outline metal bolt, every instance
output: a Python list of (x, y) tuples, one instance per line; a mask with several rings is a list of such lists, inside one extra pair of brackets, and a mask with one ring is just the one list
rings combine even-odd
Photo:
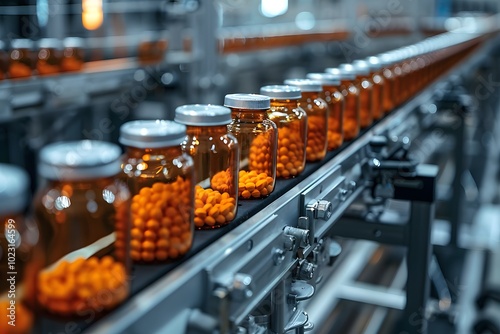
[(233, 279), (233, 287), (231, 295), (235, 300), (242, 300), (247, 299), (253, 296), (253, 292), (251, 288), (252, 278), (249, 274), (237, 273)]
[(285, 251), (279, 248), (274, 248), (273, 251), (273, 255), (272, 255), (274, 263), (277, 266), (283, 263), (283, 262), (285, 258)]
[(315, 267), (314, 264), (304, 261), (301, 265), (298, 272), (298, 279), (301, 280), (309, 280), (313, 278), (314, 274)]
[(349, 183), (349, 190), (354, 191), (356, 189), (357, 183), (355, 181), (351, 180)]
[(288, 251), (292, 251), (294, 249), (296, 242), (296, 238), (293, 236), (285, 235), (284, 248), (284, 249)]
[(341, 201), (345, 201), (346, 197), (347, 199), (348, 190), (346, 189), (341, 188), (339, 191), (339, 198)]
[(317, 204), (317, 218), (325, 220), (327, 220), (331, 217), (333, 209), (332, 206), (331, 202), (324, 200), (319, 200)]

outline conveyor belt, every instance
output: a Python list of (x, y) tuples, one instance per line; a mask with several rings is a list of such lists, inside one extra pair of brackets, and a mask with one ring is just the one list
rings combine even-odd
[[(293, 202), (300, 206), (299, 195), (319, 180), (332, 181), (322, 178), (343, 163), (342, 173), (348, 173), (351, 167), (365, 158), (365, 150), (372, 136), (381, 134), (398, 135), (400, 130), (410, 134), (418, 129), (411, 124), (412, 112), (422, 104), (428, 102), (450, 73), (443, 76), (383, 119), (362, 132), (356, 140), (345, 144), (339, 149), (329, 153), (322, 162), (308, 164), (300, 176), (294, 179), (277, 181), (274, 192), (265, 200), (240, 200), (236, 219), (227, 226), (218, 230), (196, 232), (192, 249), (184, 258), (172, 264), (152, 266), (136, 265), (132, 274), (132, 296), (129, 301), (96, 323), (92, 328), (92, 332), (109, 334), (122, 332), (144, 316), (144, 321), (152, 317), (151, 310), (163, 302), (167, 294), (174, 294), (185, 285), (192, 286), (193, 302), (207, 303), (204, 297), (197, 294), (207, 280), (203, 272), (205, 264), (212, 263), (212, 270), (217, 270), (220, 250), (226, 248), (233, 251), (240, 243), (248, 227), (248, 233), (271, 222), (273, 216), (278, 209)], [(44, 331), (58, 332), (63, 331), (67, 323), (43, 322)], [(467, 61), (467, 66), (458, 70), (463, 71), (477, 64), (481, 58), (477, 53)], [(85, 319), (74, 326), (82, 331), (93, 323)], [(346, 201), (345, 205), (349, 204), (360, 191), (351, 193), (353, 198)], [(171, 317), (167, 314), (167, 319), (156, 319), (156, 321), (171, 321)], [(339, 218), (342, 212), (336, 212), (334, 220)], [(278, 228), (285, 223), (275, 222)], [(219, 254), (212, 253), (218, 246)], [(291, 213), (290, 221), (292, 225), (294, 217)], [(338, 210), (342, 211), (344, 206), (340, 205)], [(408, 128), (400, 127), (406, 123)], [(358, 190), (362, 190), (362, 184)]]

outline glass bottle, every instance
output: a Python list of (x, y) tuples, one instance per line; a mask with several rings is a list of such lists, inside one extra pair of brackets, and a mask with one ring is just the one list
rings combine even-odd
[(9, 56), (9, 69), (8, 71), (10, 78), (22, 78), (31, 76), (34, 66), (33, 43), (31, 40), (25, 39), (16, 39), (11, 41), (11, 50)]
[(283, 85), (262, 86), (259, 93), (271, 97), (271, 106), (269, 114), (269, 118), (277, 125), (278, 130), (277, 177), (286, 179), (294, 177), (298, 175), (304, 170), (306, 161), (307, 127), (307, 114), (298, 104), (301, 97), (301, 92), (299, 88), (293, 86)]
[(7, 53), (5, 47), (5, 43), (2, 41), (0, 41), (0, 80), (2, 80), (6, 78), (7, 69), (8, 59)]
[(240, 199), (254, 199), (266, 197), (274, 190), (276, 178), (277, 153), (278, 133), (276, 124), (270, 120), (268, 115), (270, 107), (270, 97), (256, 94), (229, 94), (225, 96), (224, 105), (231, 109), (232, 117), (232, 121), (228, 126), (229, 131), (236, 137), (240, 145), (241, 154), (240, 157), (240, 166), (238, 192)]
[(212, 229), (227, 225), (235, 216), (237, 212), (239, 163), (240, 155), (239, 145), (235, 136), (227, 130), (227, 125), (232, 121), (230, 109), (216, 105), (186, 105), (176, 108), (174, 121), (185, 125), (187, 136), (181, 145), (184, 152), (188, 153), (193, 159), (196, 179), (194, 223), (196, 229)]
[(376, 57), (368, 57), (365, 61), (370, 70), (370, 73), (373, 84), (373, 116), (374, 120), (378, 120), (383, 117), (385, 113), (384, 102), (384, 94), (386, 89), (387, 89), (385, 85), (386, 83), (382, 73), (380, 60)]
[(393, 94), (394, 107), (398, 107), (404, 100), (404, 97), (406, 93), (406, 88), (403, 84), (403, 73), (401, 61), (400, 57), (394, 52), (390, 54), (390, 58), (392, 63), (391, 68), (393, 74), (394, 80), (394, 86), (393, 90), (394, 96)]
[(37, 70), (39, 75), (47, 75), (59, 73), (61, 70), (61, 63), (63, 51), (63, 47), (61, 42), (59, 40), (50, 38), (41, 39), (38, 43), (38, 57), (36, 65)]
[(322, 90), (321, 82), (308, 79), (288, 79), (283, 83), (301, 88), (302, 97), (299, 101), (299, 106), (305, 110), (307, 114), (308, 124), (306, 155), (306, 160), (309, 162), (313, 162), (321, 160), (326, 156), (328, 142), (327, 138), (328, 132), (328, 127), (329, 109), (325, 100), (321, 98)]
[(83, 47), (84, 49), (83, 39), (73, 37), (65, 38), (63, 42), (64, 48), (61, 61), (61, 70), (65, 72), (78, 71), (82, 70), (84, 62), (84, 54)]
[(394, 109), (396, 105), (395, 101), (395, 97), (398, 93), (396, 81), (395, 76), (393, 72), (392, 67), (393, 62), (391, 58), (388, 54), (383, 54), (378, 58), (382, 67), (382, 74), (385, 81), (384, 90), (384, 110), (386, 114), (390, 112)]
[(148, 32), (143, 35), (140, 43), (138, 47), (138, 55), (137, 55), (139, 63), (143, 65), (148, 65), (162, 62), (168, 47), (168, 40), (162, 37), (156, 32)]
[(182, 151), (181, 144), (187, 134), (185, 126), (171, 121), (153, 120), (127, 122), (121, 126), (119, 142), (126, 147), (122, 167), (132, 196), (131, 211), (132, 227), (131, 231), (130, 252), (132, 261), (142, 263), (157, 263), (176, 259), (188, 252), (192, 245), (193, 234), (194, 194), (195, 179), (193, 161), (190, 156)]
[(358, 62), (358, 66), (354, 66), (351, 64), (341, 64), (339, 68), (342, 71), (355, 73), (354, 74), (356, 77), (353, 83), (358, 88), (359, 92), (360, 128), (363, 129), (370, 126), (373, 121), (373, 84), (369, 77), (369, 71), (367, 66), (360, 67)]
[(129, 294), (129, 268), (128, 243), (130, 232), (129, 218), (130, 194), (126, 185), (116, 176), (120, 174), (120, 149), (117, 145), (99, 141), (84, 140), (72, 142), (61, 142), (48, 145), (40, 151), (38, 173), (46, 180), (46, 184), (39, 190), (34, 200), (35, 217), (39, 225), (41, 239), (40, 246), (44, 259), (41, 267), (36, 276), (36, 299), (41, 312), (64, 319), (80, 319), (92, 314), (97, 315), (114, 308), (124, 301)]
[(327, 150), (330, 151), (338, 148), (342, 145), (344, 136), (343, 133), (344, 103), (344, 97), (340, 89), (341, 82), (339, 77), (328, 73), (310, 73), (306, 75), (308, 79), (315, 80), (321, 82), (323, 91), (323, 97), (329, 106), (328, 129), (328, 143)]
[(29, 197), (29, 179), (27, 173), (14, 165), (0, 164), (0, 221), (4, 227), (0, 237), (0, 269), (2, 273), (2, 279), (0, 283), (0, 332), (8, 334), (20, 334), (29, 333), (33, 325), (34, 316), (32, 310), (34, 293), (33, 288), (33, 271), (34, 267), (33, 258), (33, 250), (38, 241), (39, 234), (36, 225), (23, 214), (27, 206)]
[(349, 141), (354, 139), (358, 136), (360, 129), (360, 124), (359, 91), (355, 84), (356, 75), (352, 72), (348, 71), (342, 71), (337, 68), (328, 68), (324, 71), (337, 76), (341, 79), (341, 84), (340, 88), (345, 100), (344, 115), (343, 123), (344, 141)]

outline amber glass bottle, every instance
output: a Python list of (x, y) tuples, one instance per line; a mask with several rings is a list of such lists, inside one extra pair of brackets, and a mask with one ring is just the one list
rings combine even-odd
[(396, 105), (395, 101), (395, 97), (398, 93), (396, 78), (393, 72), (392, 67), (393, 61), (390, 55), (386, 54), (381, 54), (378, 58), (382, 67), (381, 68), (383, 77), (385, 81), (384, 90), (384, 109), (385, 113), (388, 113), (394, 109)]
[(315, 80), (321, 82), (323, 91), (323, 96), (322, 96), (329, 106), (328, 129), (328, 145), (327, 149), (330, 151), (338, 148), (342, 145), (344, 137), (343, 130), (344, 108), (345, 108), (344, 97), (341, 91), (341, 82), (339, 77), (328, 73), (310, 73), (306, 75), (308, 79)]
[(175, 111), (175, 121), (186, 126), (186, 137), (181, 145), (184, 152), (188, 153), (193, 159), (196, 180), (194, 221), (196, 229), (212, 229), (226, 225), (235, 217), (237, 210), (239, 161), (240, 157), (239, 145), (235, 136), (227, 130), (227, 125), (232, 121), (230, 109), (216, 105), (202, 105), (197, 104), (180, 106)]
[(129, 293), (129, 241), (130, 229), (129, 220), (130, 194), (126, 185), (117, 176), (120, 172), (120, 148), (112, 143), (85, 140), (84, 141), (55, 143), (44, 147), (40, 153), (39, 173), (47, 182), (38, 193), (34, 201), (35, 215), (40, 227), (41, 244), (44, 257), (43, 267), (36, 276), (36, 292), (37, 302), (43, 311), (55, 316), (67, 319), (76, 319), (85, 317), (92, 313), (96, 315), (116, 307), (126, 299)]
[(301, 97), (301, 92), (298, 87), (286, 85), (273, 85), (261, 87), (260, 94), (271, 97), (271, 105), (269, 113), (269, 118), (277, 125), (278, 131), (277, 170), (277, 178), (291, 178), (300, 174), (305, 169), (306, 155), (307, 133), (307, 114), (298, 104)]
[(373, 84), (369, 76), (369, 72), (367, 67), (355, 66), (351, 64), (342, 64), (338, 67), (341, 71), (354, 73), (355, 77), (354, 84), (358, 89), (359, 92), (360, 128), (363, 129), (370, 126), (373, 121)]
[(322, 87), (321, 82), (308, 79), (290, 79), (285, 80), (285, 84), (298, 87), (303, 93), (298, 105), (306, 111), (308, 120), (308, 128), (306, 154), (306, 160), (309, 162), (313, 162), (321, 160), (325, 157), (327, 151), (328, 137), (327, 139), (328, 129), (329, 108), (325, 100), (321, 98), (322, 92)]
[(82, 70), (84, 62), (84, 44), (82, 39), (72, 37), (64, 38), (63, 45), (64, 48), (61, 61), (61, 70), (65, 72), (78, 71)]
[(191, 247), (193, 235), (194, 191), (194, 171), (192, 158), (182, 151), (181, 144), (186, 135), (185, 126), (171, 121), (133, 121), (123, 124), (120, 129), (120, 143), (127, 147), (122, 165), (132, 196), (131, 211), (132, 227), (131, 231), (130, 252), (132, 258), (135, 262), (148, 263), (156, 263), (174, 260), (188, 252)]
[(11, 49), (9, 59), (9, 68), (8, 72), (10, 78), (21, 78), (30, 77), (34, 68), (35, 59), (33, 47), (33, 41), (26, 39), (17, 39), (11, 41)]
[(370, 70), (370, 73), (373, 84), (373, 106), (373, 116), (375, 121), (382, 118), (385, 113), (384, 101), (385, 91), (387, 89), (385, 80), (382, 73), (382, 66), (379, 59), (376, 57), (368, 57), (365, 61)]
[(33, 323), (34, 317), (32, 310), (34, 293), (33, 289), (35, 264), (33, 250), (38, 240), (39, 235), (37, 227), (32, 220), (26, 218), (24, 214), (29, 198), (29, 179), (27, 173), (14, 165), (0, 164), (0, 221), (3, 227), (0, 237), (0, 269), (4, 278), (0, 281), (0, 332), (8, 334), (21, 334), (30, 333)]
[(343, 71), (337, 68), (327, 68), (324, 72), (330, 73), (339, 77), (341, 81), (341, 85), (340, 88), (345, 100), (344, 116), (343, 129), (345, 141), (353, 140), (358, 136), (360, 128), (360, 112), (359, 89), (355, 86), (356, 76), (352, 71)]
[(47, 75), (59, 73), (61, 70), (61, 64), (63, 52), (63, 46), (62, 42), (56, 39), (47, 38), (41, 39), (38, 43), (38, 49), (36, 67), (37, 71), (39, 75)]
[(225, 96), (224, 105), (231, 109), (232, 117), (232, 121), (228, 126), (229, 131), (236, 137), (240, 145), (241, 154), (238, 191), (240, 199), (256, 199), (266, 197), (274, 190), (276, 178), (278, 131), (276, 124), (269, 119), (270, 101), (270, 97), (257, 94), (229, 94)]

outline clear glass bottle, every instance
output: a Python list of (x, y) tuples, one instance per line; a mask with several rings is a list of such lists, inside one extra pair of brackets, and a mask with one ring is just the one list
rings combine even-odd
[(261, 86), (260, 93), (271, 98), (271, 106), (269, 114), (269, 118), (277, 125), (278, 129), (277, 177), (286, 179), (294, 177), (298, 175), (304, 170), (306, 161), (307, 125), (307, 114), (298, 104), (301, 97), (301, 90), (297, 87), (286, 85), (271, 85), (262, 87)]
[(340, 88), (345, 100), (344, 116), (343, 123), (344, 140), (349, 141), (354, 139), (358, 136), (360, 129), (360, 111), (359, 90), (355, 84), (356, 76), (353, 72), (347, 71), (342, 71), (337, 68), (327, 68), (324, 72), (330, 73), (339, 77), (341, 81), (341, 84)]
[(185, 126), (171, 121), (153, 120), (127, 122), (121, 126), (119, 142), (126, 147), (122, 167), (132, 194), (131, 213), (132, 225), (130, 247), (131, 258), (134, 262), (145, 263), (156, 263), (174, 260), (187, 253), (192, 245), (194, 226), (194, 194), (195, 180), (193, 160), (188, 154), (182, 151), (181, 144), (187, 134)]
[(342, 145), (344, 136), (343, 133), (343, 122), (345, 103), (343, 95), (340, 88), (341, 82), (339, 76), (327, 73), (311, 73), (307, 74), (307, 79), (315, 80), (321, 82), (323, 91), (323, 97), (329, 106), (328, 129), (328, 143), (327, 150), (331, 151), (338, 148)]
[(235, 217), (237, 210), (239, 161), (240, 157), (239, 145), (235, 136), (227, 130), (227, 125), (232, 121), (231, 110), (225, 107), (216, 105), (186, 105), (176, 108), (174, 121), (185, 125), (187, 136), (181, 145), (184, 152), (188, 153), (193, 159), (196, 179), (194, 220), (195, 228), (200, 229), (212, 229), (226, 225)]
[(43, 254), (43, 263), (36, 276), (36, 297), (40, 312), (66, 319), (81, 319), (91, 314), (98, 315), (116, 307), (129, 296), (129, 276), (130, 263), (128, 253), (128, 243), (130, 232), (129, 210), (130, 206), (130, 193), (124, 182), (119, 179), (121, 150), (117, 145), (99, 141), (84, 140), (73, 142), (61, 142), (48, 145), (41, 150), (39, 158), (39, 174), (46, 180), (46, 184), (38, 191), (34, 201), (35, 216), (40, 228), (41, 246), (40, 254)]
[(382, 73), (382, 66), (379, 59), (376, 57), (368, 57), (365, 61), (369, 68), (371, 77), (373, 84), (373, 116), (374, 120), (378, 120), (382, 118), (385, 113), (384, 100), (384, 96), (386, 88), (385, 85), (385, 80)]
[(321, 82), (308, 79), (288, 79), (283, 83), (301, 88), (302, 97), (299, 101), (299, 106), (303, 108), (306, 111), (308, 120), (308, 125), (306, 155), (306, 160), (309, 162), (313, 162), (321, 160), (326, 156), (328, 142), (327, 138), (328, 130), (329, 108), (325, 100), (321, 98), (322, 92), (323, 92)]
[(45, 75), (56, 74), (61, 71), (61, 63), (63, 52), (63, 47), (62, 42), (56, 39), (50, 38), (43, 38), (38, 43), (38, 55), (36, 65), (37, 70), (39, 75)]
[(33, 41), (26, 39), (16, 39), (11, 41), (11, 49), (9, 57), (9, 68), (8, 72), (10, 78), (21, 78), (30, 77), (34, 68), (34, 61)]
[(8, 334), (22, 334), (29, 333), (33, 325), (34, 315), (32, 311), (34, 293), (33, 288), (33, 269), (35, 268), (33, 260), (33, 250), (38, 241), (39, 234), (36, 225), (23, 214), (28, 204), (29, 196), (29, 179), (27, 173), (14, 165), (0, 164), (0, 221), (3, 226), (3, 231), (0, 235), (0, 269), (2, 273), (2, 279), (0, 283), (0, 332)]
[(240, 157), (240, 166), (238, 191), (240, 199), (254, 199), (266, 197), (274, 190), (276, 178), (278, 132), (276, 124), (270, 120), (268, 115), (270, 107), (270, 97), (256, 94), (229, 94), (225, 96), (224, 105), (232, 110), (232, 121), (228, 126), (229, 131), (236, 137), (240, 145), (241, 154)]
[(63, 42), (64, 48), (61, 61), (61, 70), (65, 72), (78, 71), (82, 70), (84, 62), (84, 44), (82, 39), (73, 37), (65, 38)]

